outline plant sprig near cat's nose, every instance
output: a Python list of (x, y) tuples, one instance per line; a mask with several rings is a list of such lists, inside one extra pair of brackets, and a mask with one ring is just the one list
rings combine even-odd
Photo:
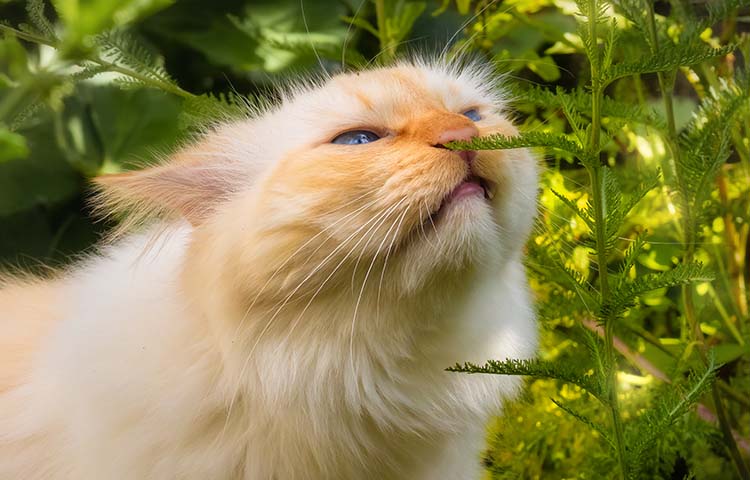
[(508, 136), (501, 134), (496, 134), (474, 138), (470, 141), (454, 141), (445, 144), (445, 147), (454, 150), (494, 150), (541, 147), (558, 149), (572, 154), (579, 158), (585, 158), (586, 154), (581, 145), (571, 137), (561, 134), (557, 134), (545, 132), (530, 132), (521, 134), (517, 136)]

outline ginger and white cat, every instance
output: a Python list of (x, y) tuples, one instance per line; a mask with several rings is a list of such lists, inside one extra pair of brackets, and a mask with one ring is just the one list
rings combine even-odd
[(447, 373), (444, 368), (457, 362), (534, 356), (536, 329), (520, 256), (536, 210), (537, 164), (525, 150), (457, 152), (441, 147), (449, 141), (494, 133), (517, 133), (503, 112), (503, 98), (489, 74), (480, 67), (411, 62), (392, 67), (338, 75), (317, 84), (292, 88), (278, 105), (238, 122), (217, 127), (158, 167), (99, 178), (105, 207), (160, 214), (148, 231), (127, 236), (76, 266), (51, 278), (6, 278), (0, 291), (0, 480), (231, 479), (262, 480), (335, 479), (478, 479), (486, 418), (519, 389), (520, 378)]

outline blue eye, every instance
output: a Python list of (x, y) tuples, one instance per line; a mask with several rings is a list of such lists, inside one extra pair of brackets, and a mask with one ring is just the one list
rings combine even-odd
[(470, 109), (470, 110), (463, 112), (463, 115), (475, 122), (481, 120), (481, 116), (480, 115), (476, 109)]
[(332, 140), (330, 143), (344, 145), (358, 145), (373, 142), (381, 138), (373, 132), (364, 130), (347, 131), (339, 135)]

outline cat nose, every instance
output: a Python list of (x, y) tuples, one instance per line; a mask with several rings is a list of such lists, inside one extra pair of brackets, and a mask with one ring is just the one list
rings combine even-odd
[[(464, 126), (464, 127), (449, 129), (444, 131), (438, 135), (436, 144), (434, 146), (438, 148), (446, 148), (444, 144), (454, 141), (469, 141), (473, 138), (479, 135), (478, 129), (474, 125)], [(476, 156), (476, 151), (456, 151), (464, 160), (469, 166)]]
[(442, 146), (447, 143), (454, 141), (468, 141), (479, 135), (478, 129), (472, 125), (458, 128), (448, 129), (439, 134), (437, 138), (436, 146)]

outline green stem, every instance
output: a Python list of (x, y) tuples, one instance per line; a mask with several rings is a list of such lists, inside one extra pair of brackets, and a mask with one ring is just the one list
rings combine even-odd
[(711, 390), (712, 396), (724, 442), (733, 460), (733, 462), (741, 479), (750, 479), (750, 470), (745, 463), (740, 452), (734, 437), (725, 408), (724, 408), (719, 390), (717, 384), (714, 382)]
[[(587, 154), (590, 158), (588, 171), (592, 187), (592, 202), (594, 213), (596, 244), (601, 300), (602, 304), (608, 304), (610, 296), (610, 288), (607, 269), (606, 232), (604, 188), (604, 171), (598, 160), (600, 148), (602, 86), (600, 69), (601, 65), (601, 58), (597, 42), (597, 24), (598, 0), (589, 0), (589, 11), (592, 16), (588, 18), (589, 38), (595, 48), (590, 57), (592, 99), (591, 130)], [(628, 477), (628, 466), (625, 450), (624, 431), (620, 413), (617, 383), (616, 350), (614, 343), (614, 322), (611, 317), (604, 321), (607, 389), (619, 467), (619, 476), (622, 480)]]
[(136, 71), (107, 62), (100, 59), (91, 57), (88, 60), (106, 68), (107, 70), (125, 75), (138, 80), (146, 84), (184, 98), (193, 98), (197, 96), (177, 86), (142, 74)]
[[(683, 186), (680, 169), (680, 151), (676, 128), (673, 104), (674, 72), (659, 72), (658, 77), (666, 114), (668, 131), (667, 136), (668, 143), (672, 156), (677, 181)], [(722, 402), (718, 384), (714, 382), (711, 387), (712, 395), (721, 431), (727, 448), (741, 478), (750, 478), (750, 471), (742, 458), (731, 431), (731, 426)], [(682, 285), (682, 291), (684, 314), (687, 321), (689, 338), (699, 345), (699, 351), (704, 364), (708, 364), (708, 350), (696, 316), (694, 301), (694, 291), (692, 285)], [(683, 201), (683, 217), (685, 252), (683, 256), (683, 263), (691, 263), (694, 259), (696, 244), (696, 233), (692, 223), (693, 221), (691, 207), (687, 201)], [(652, 53), (656, 53), (658, 49), (658, 37), (655, 25), (655, 17), (652, 4), (647, 1), (648, 33), (651, 40)]]

